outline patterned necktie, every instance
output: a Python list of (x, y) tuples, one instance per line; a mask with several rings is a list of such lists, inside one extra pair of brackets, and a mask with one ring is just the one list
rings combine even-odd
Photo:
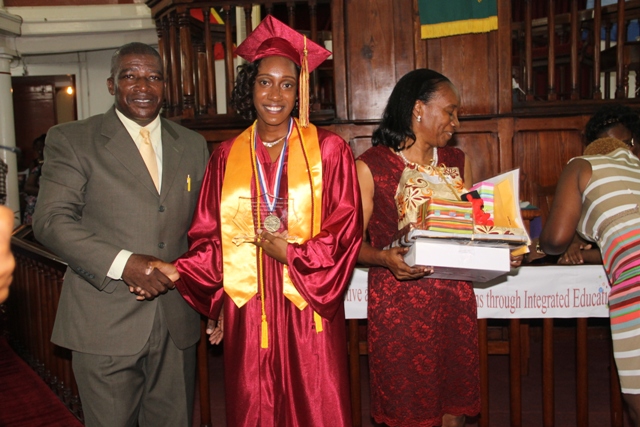
[(158, 169), (156, 157), (155, 152), (151, 143), (149, 130), (144, 128), (140, 128), (140, 134), (142, 138), (142, 142), (139, 149), (142, 157), (146, 165), (157, 190), (159, 190), (159, 184)]

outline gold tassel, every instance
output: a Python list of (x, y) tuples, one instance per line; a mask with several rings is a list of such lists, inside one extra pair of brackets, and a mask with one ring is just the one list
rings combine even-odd
[(308, 66), (306, 36), (304, 36), (304, 44), (299, 85), (299, 117), (301, 126), (308, 127), (309, 121), (309, 75)]
[(262, 315), (261, 328), (261, 348), (268, 348), (268, 327), (267, 323), (266, 316), (265, 314)]
[[(258, 248), (257, 254), (258, 260), (258, 276), (259, 290), (261, 301), (261, 348), (268, 348), (268, 327), (265, 306), (264, 278), (263, 257), (263, 252), (262, 248)], [(257, 160), (253, 145), (255, 138), (254, 132), (256, 131), (255, 123), (251, 135), (251, 139), (250, 150), (252, 158), (253, 175), (254, 175), (256, 189), (260, 188), (258, 179)], [(259, 194), (257, 198), (256, 215), (257, 223), (261, 225), (260, 210), (260, 197)]]
[(314, 317), (316, 332), (319, 333), (323, 331), (322, 320), (321, 316), (316, 312), (314, 310)]

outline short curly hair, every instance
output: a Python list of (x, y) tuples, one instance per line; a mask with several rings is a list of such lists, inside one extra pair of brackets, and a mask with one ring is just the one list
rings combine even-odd
[[(257, 113), (253, 101), (253, 90), (260, 63), (263, 59), (259, 59), (254, 62), (243, 64), (237, 67), (238, 72), (233, 90), (231, 96), (229, 104), (241, 117), (247, 120), (254, 121), (257, 117)], [(292, 116), (298, 117), (298, 104), (297, 101), (291, 113)], [(298, 73), (299, 67), (294, 64)]]
[(597, 139), (589, 144), (585, 149), (583, 155), (605, 155), (610, 153), (620, 148), (629, 149), (628, 145), (618, 139), (609, 137)]
[(620, 104), (611, 104), (602, 107), (595, 113), (587, 123), (585, 130), (585, 137), (588, 144), (601, 137), (604, 132), (617, 125), (621, 124), (631, 131), (634, 137), (638, 136), (640, 128), (639, 118), (638, 114), (628, 106)]

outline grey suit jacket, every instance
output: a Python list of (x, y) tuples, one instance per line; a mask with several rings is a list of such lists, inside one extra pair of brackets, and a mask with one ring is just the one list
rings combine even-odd
[[(61, 346), (86, 353), (123, 356), (135, 354), (141, 350), (149, 337), (157, 305), (163, 310), (172, 341), (183, 350), (199, 340), (199, 318), (175, 289), (151, 301), (138, 302), (122, 280), (112, 280), (106, 275), (114, 259), (121, 249), (154, 256), (171, 262), (188, 249), (187, 235), (209, 155), (204, 137), (168, 120), (162, 119), (163, 168), (161, 194), (156, 189), (136, 145), (112, 108), (107, 113), (84, 120), (55, 126), (47, 133), (39, 194), (33, 224), (34, 234), (39, 241), (68, 263), (51, 341)], [(189, 189), (187, 182), (188, 175), (192, 181)]]

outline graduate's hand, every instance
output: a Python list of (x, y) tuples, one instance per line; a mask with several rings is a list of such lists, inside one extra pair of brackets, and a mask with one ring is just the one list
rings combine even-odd
[(180, 275), (177, 269), (173, 264), (161, 261), (162, 260), (157, 260), (150, 262), (148, 266), (149, 271), (149, 275), (153, 269), (157, 269), (166, 276), (173, 282), (175, 282), (180, 279)]
[(258, 247), (262, 248), (265, 253), (283, 264), (288, 265), (287, 256), (287, 248), (289, 244), (286, 239), (287, 237), (287, 233), (272, 233), (262, 230), (258, 230), (258, 234), (254, 243)]
[(404, 255), (408, 252), (409, 248), (407, 247), (393, 247), (389, 249), (381, 251), (382, 260), (382, 264), (392, 272), (397, 280), (414, 280), (419, 279), (433, 273), (433, 267), (421, 266), (414, 266), (412, 267), (406, 264), (404, 260)]
[(223, 311), (221, 311), (217, 322), (213, 319), (208, 319), (206, 330), (206, 332), (209, 336), (209, 342), (214, 345), (218, 344), (222, 341), (224, 329), (223, 324)]

